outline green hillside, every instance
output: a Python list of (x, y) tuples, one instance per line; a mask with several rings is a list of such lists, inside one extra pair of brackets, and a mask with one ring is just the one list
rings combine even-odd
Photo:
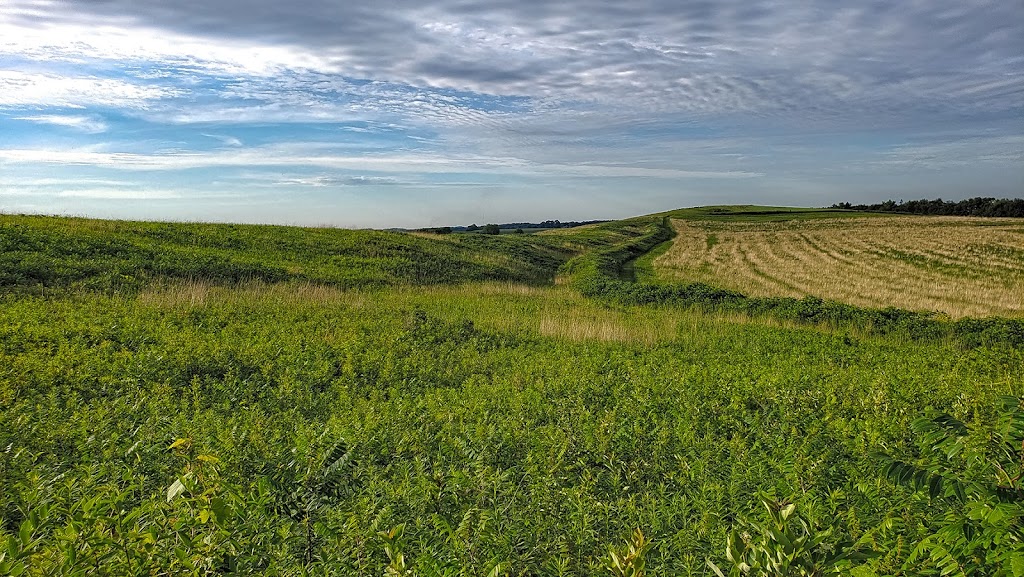
[(136, 289), (155, 279), (199, 279), (217, 283), (301, 281), (343, 287), (388, 286), (402, 284), (434, 284), (489, 280), (507, 280), (532, 283), (551, 282), (558, 267), (573, 254), (556, 243), (538, 242), (535, 237), (493, 236), (474, 234), (439, 236), (392, 232), (248, 225), (157, 223), (0, 215), (0, 286), (83, 287), (97, 289)]
[(689, 208), (670, 211), (653, 215), (670, 218), (716, 222), (779, 222), (839, 218), (880, 216), (878, 213), (828, 208), (814, 208), (780, 207), (749, 205), (723, 205)]

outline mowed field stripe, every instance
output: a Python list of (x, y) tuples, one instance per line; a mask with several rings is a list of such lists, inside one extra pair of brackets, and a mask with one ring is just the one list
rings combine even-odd
[(943, 312), (955, 318), (967, 316), (1024, 316), (1024, 237), (1015, 221), (1004, 219), (899, 216), (876, 218), (849, 218), (778, 222), (721, 222), (673, 220), (677, 235), (670, 250), (654, 261), (655, 269), (663, 279), (704, 282), (758, 296), (817, 296), (863, 306), (903, 308)]

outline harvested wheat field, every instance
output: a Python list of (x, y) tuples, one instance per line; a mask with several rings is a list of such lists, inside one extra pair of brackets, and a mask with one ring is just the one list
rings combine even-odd
[(815, 296), (870, 307), (890, 307), (942, 312), (954, 318), (969, 316), (1024, 316), (1024, 223), (1007, 219), (901, 216), (897, 217), (847, 218), (776, 222), (723, 222), (672, 220), (678, 235), (669, 250), (653, 262), (658, 276), (667, 280), (698, 281), (739, 291), (752, 296)]

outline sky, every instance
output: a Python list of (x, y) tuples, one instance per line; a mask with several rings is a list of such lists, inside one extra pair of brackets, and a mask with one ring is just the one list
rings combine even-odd
[(811, 206), (919, 198), (1024, 197), (1024, 0), (938, 0), (841, 2), (834, 0), (488, 0), (303, 0), (0, 0), (0, 212), (58, 214), (127, 219), (246, 222), (349, 227), (414, 227), (496, 222), (617, 218), (697, 205), (742, 203)]

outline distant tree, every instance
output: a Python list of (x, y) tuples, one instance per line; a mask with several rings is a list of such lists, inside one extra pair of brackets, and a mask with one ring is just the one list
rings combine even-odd
[(445, 226), (443, 227), (439, 227), (435, 229), (434, 230), (435, 233), (440, 235), (447, 234), (451, 234), (453, 231), (451, 227), (449, 226)]
[[(607, 222), (607, 220), (572, 221), (564, 222), (557, 220), (546, 220), (538, 223), (522, 222), (498, 223), (499, 229), (513, 231), (518, 228), (522, 228), (525, 231), (531, 229), (551, 229), (568, 228), (592, 224)], [(456, 231), (479, 232), (482, 228), (474, 224), (469, 226), (452, 227)]]
[(899, 202), (888, 200), (879, 204), (872, 204), (850, 205), (850, 203), (838, 203), (832, 208), (851, 208), (855, 210), (906, 213), (926, 215), (943, 215), (993, 217), (1024, 217), (1024, 199), (999, 199), (988, 197), (977, 197), (958, 201), (944, 201), (940, 198), (932, 200), (925, 199), (904, 201), (900, 198)]
[(496, 224), (488, 224), (483, 227), (481, 231), (483, 234), (494, 235), (500, 235), (500, 227)]
[(525, 234), (524, 230), (521, 228), (516, 228), (513, 233), (516, 234)]

